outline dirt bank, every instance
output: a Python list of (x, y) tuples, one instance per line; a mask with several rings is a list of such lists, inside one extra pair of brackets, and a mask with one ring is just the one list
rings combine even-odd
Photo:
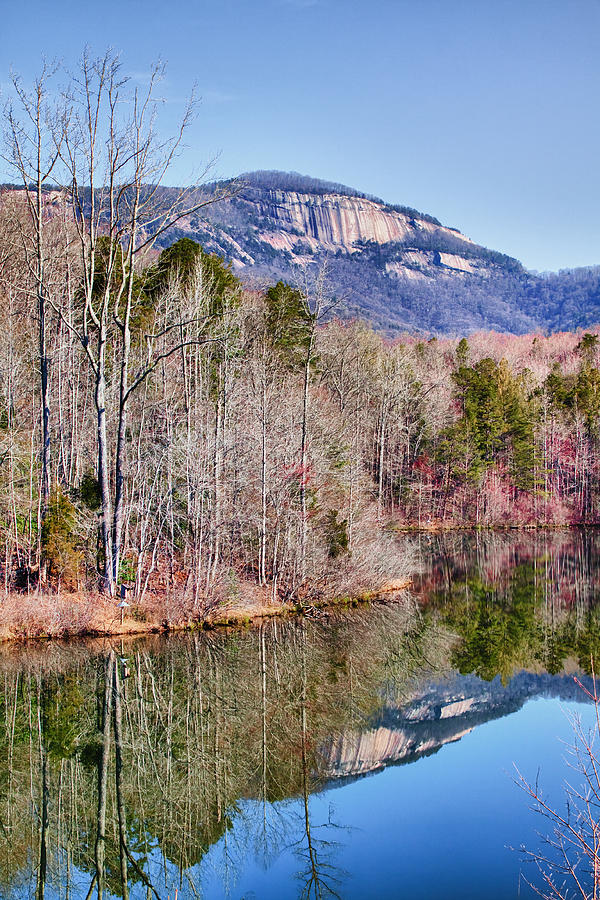
[(374, 591), (354, 597), (347, 596), (307, 601), (303, 603), (274, 603), (267, 597), (267, 592), (254, 586), (244, 592), (242, 597), (213, 605), (206, 601), (195, 607), (180, 597), (147, 596), (142, 603), (132, 602), (121, 611), (117, 602), (101, 594), (83, 593), (28, 594), (10, 593), (0, 601), (0, 641), (20, 641), (34, 639), (62, 639), (72, 637), (91, 637), (139, 635), (199, 628), (206, 629), (228, 626), (244, 626), (256, 624), (268, 618), (317, 613), (330, 607), (354, 605), (370, 602), (395, 602), (410, 585), (410, 578), (385, 584)]

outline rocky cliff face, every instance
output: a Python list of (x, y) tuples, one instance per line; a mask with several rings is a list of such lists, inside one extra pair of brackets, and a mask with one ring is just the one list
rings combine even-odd
[(281, 278), (292, 282), (298, 277), (297, 266), (315, 270), (326, 263), (330, 293), (342, 300), (335, 313), (364, 317), (382, 331), (414, 330), (467, 332), (484, 326), (522, 332), (536, 326), (531, 318), (515, 310), (515, 304), (506, 302), (506, 293), (527, 276), (517, 261), (481, 247), (455, 229), (443, 225), (433, 217), (405, 207), (395, 207), (341, 185), (330, 184), (288, 173), (265, 172), (243, 175), (232, 198), (205, 208), (203, 216), (191, 216), (181, 220), (167, 241), (183, 236), (193, 237), (210, 250), (228, 258), (244, 282), (260, 286)]
[(272, 190), (256, 196), (254, 203), (258, 217), (275, 225), (274, 232), (263, 231), (259, 239), (275, 247), (282, 232), (289, 234), (291, 246), (308, 245), (315, 251), (320, 250), (358, 252), (361, 243), (372, 242), (383, 245), (395, 242), (409, 245), (434, 236), (441, 244), (445, 240), (458, 238), (466, 244), (472, 245), (471, 241), (451, 230), (427, 220), (413, 217), (368, 199), (335, 193), (324, 195), (277, 190)]

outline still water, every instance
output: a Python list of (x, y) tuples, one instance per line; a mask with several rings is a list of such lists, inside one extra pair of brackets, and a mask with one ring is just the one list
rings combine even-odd
[(572, 715), (580, 718), (584, 731), (594, 723), (594, 707), (572, 674), (591, 690), (590, 656), (600, 657), (599, 542), (595, 535), (578, 532), (549, 535), (446, 536), (406, 540), (414, 576), (414, 587), (396, 606), (353, 609), (314, 619), (272, 623), (255, 630), (25, 648), (5, 647), (0, 653), (0, 897), (78, 900), (95, 897), (165, 898), (510, 898), (535, 896), (528, 882), (540, 884), (541, 875), (522, 849), (550, 854), (538, 834), (550, 829), (515, 783), (518, 771), (541, 788), (549, 802), (562, 810), (564, 781), (580, 778), (565, 758), (573, 736)]

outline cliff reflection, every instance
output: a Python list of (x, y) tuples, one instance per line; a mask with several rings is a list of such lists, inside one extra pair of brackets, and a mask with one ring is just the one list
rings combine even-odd
[[(216, 864), (220, 881), (231, 886), (249, 858), (267, 869), (284, 849), (294, 848), (299, 897), (341, 896), (344, 877), (336, 865), (336, 845), (344, 840), (343, 822), (313, 820), (310, 797), (325, 786), (431, 753), (485, 721), (518, 709), (528, 697), (545, 694), (570, 698), (578, 691), (569, 677), (548, 675), (587, 661), (600, 642), (600, 629), (595, 600), (598, 565), (597, 538), (579, 532), (571, 538), (518, 543), (508, 536), (471, 542), (435, 538), (422, 547), (423, 571), (415, 583), (420, 605), (410, 596), (401, 605), (336, 613), (324, 620), (269, 624), (252, 631), (159, 638), (124, 644), (54, 645), (41, 649), (5, 648), (0, 659), (0, 896), (164, 898), (201, 896)], [(218, 863), (208, 853), (218, 846)]]

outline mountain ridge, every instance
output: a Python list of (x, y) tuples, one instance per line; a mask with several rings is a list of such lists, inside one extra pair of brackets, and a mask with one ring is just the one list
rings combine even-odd
[[(436, 217), (407, 206), (387, 204), (379, 198), (343, 184), (287, 171), (257, 170), (230, 180), (210, 183), (192, 191), (192, 200), (207, 200), (227, 188), (229, 196), (183, 217), (156, 241), (160, 250), (183, 237), (191, 238), (228, 260), (244, 284), (260, 290), (281, 279), (293, 283), (304, 280), (304, 275), (326, 266), (328, 294), (337, 299), (335, 315), (362, 319), (390, 338), (406, 332), (428, 335), (465, 335), (481, 329), (515, 333), (560, 331), (594, 327), (600, 320), (600, 265), (544, 274), (528, 271), (517, 259), (480, 245), (454, 227), (444, 226)], [(155, 194), (165, 206), (180, 192), (180, 188), (160, 187)]]
[[(337, 315), (364, 318), (378, 330), (391, 336), (408, 331), (431, 334), (466, 333), (483, 328), (520, 332), (540, 329), (539, 317), (515, 304), (514, 299), (533, 278), (516, 259), (478, 245), (455, 228), (442, 225), (433, 215), (405, 206), (392, 205), (351, 187), (294, 173), (260, 170), (229, 181), (233, 195), (178, 223), (163, 245), (185, 236), (195, 239), (208, 250), (228, 258), (244, 283), (259, 288), (280, 279), (295, 282), (298, 268), (315, 270), (326, 263), (330, 293), (341, 301), (336, 308)], [(206, 187), (206, 196), (225, 182), (214, 182)]]

